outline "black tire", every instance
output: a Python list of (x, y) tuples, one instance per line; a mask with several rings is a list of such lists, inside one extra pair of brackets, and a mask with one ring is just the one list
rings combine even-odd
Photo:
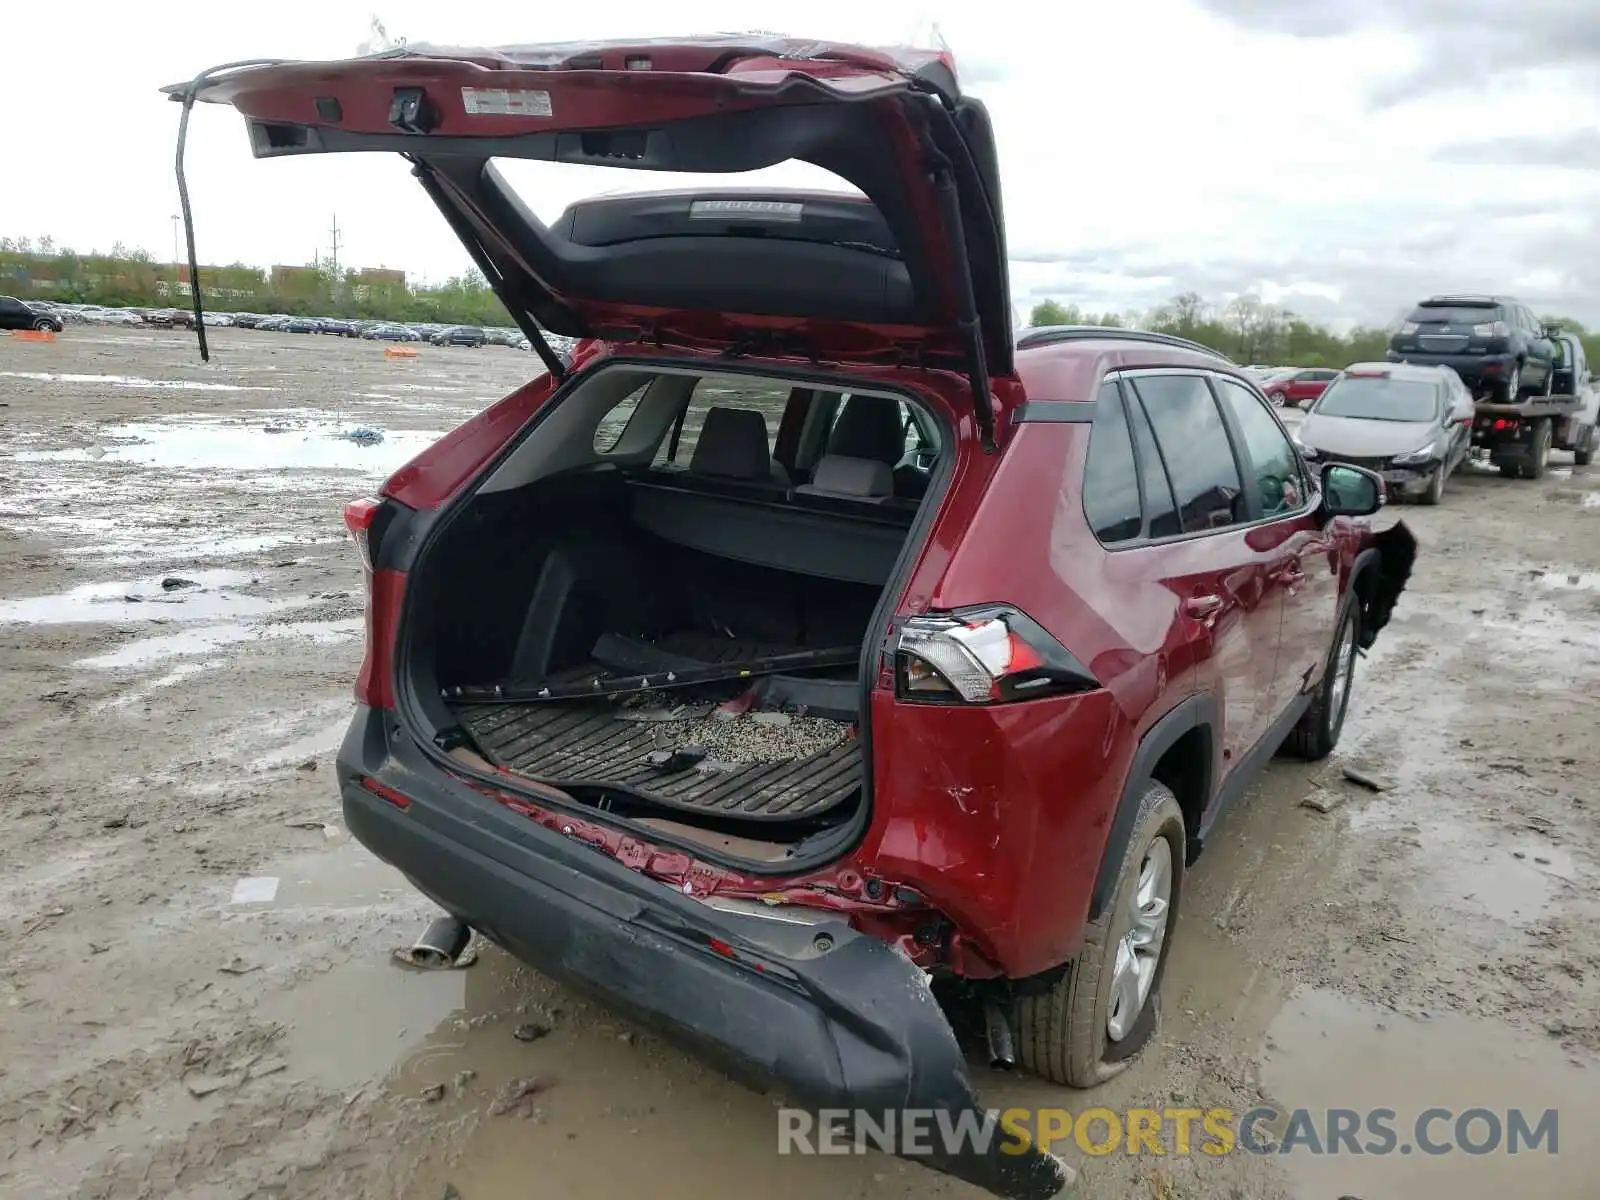
[(1521, 464), (1517, 462), (1501, 462), (1496, 464), (1501, 475), (1507, 478), (1518, 478), (1521, 474)]
[(1596, 444), (1600, 439), (1600, 427), (1591, 427), (1585, 440), (1582, 448), (1574, 451), (1574, 462), (1576, 466), (1586, 466), (1590, 465)]
[[(1012, 1026), (1019, 1061), (1025, 1069), (1052, 1082), (1078, 1088), (1093, 1087), (1120, 1074), (1153, 1039), (1160, 1027), (1160, 989), (1180, 908), (1185, 860), (1186, 835), (1183, 816), (1173, 792), (1162, 784), (1150, 780), (1145, 787), (1128, 845), (1118, 866), (1117, 886), (1103, 915), (1087, 926), (1082, 950), (1066, 972), (1047, 992), (1019, 997), (1012, 1010)], [(1165, 932), (1147, 999), (1135, 1022), (1120, 1041), (1111, 1041), (1107, 1025), (1111, 1012), (1112, 966), (1129, 924), (1133, 899), (1146, 854), (1158, 838), (1167, 839), (1171, 877)]]
[(1543, 478), (1546, 472), (1553, 439), (1553, 429), (1549, 419), (1541, 419), (1536, 424), (1533, 438), (1528, 457), (1522, 464), (1522, 476), (1527, 479), (1536, 480)]
[(1496, 382), (1495, 387), (1497, 394), (1496, 399), (1502, 403), (1513, 404), (1517, 402), (1521, 391), (1521, 363), (1513, 364), (1511, 374), (1503, 379)]
[(1445, 476), (1445, 466), (1441, 463), (1430, 478), (1428, 489), (1418, 498), (1419, 503), (1426, 506), (1437, 506), (1441, 502), (1444, 490)]
[[(1360, 608), (1353, 595), (1347, 602), (1331, 643), (1323, 676), (1311, 704), (1284, 742), (1284, 748), (1289, 754), (1307, 761), (1319, 761), (1326, 758), (1336, 748), (1348, 709), (1353, 688), (1359, 638)], [(1345, 676), (1342, 697), (1335, 697), (1335, 683), (1341, 670)], [(1341, 652), (1347, 645), (1348, 655), (1341, 664)]]
[(44, 318), (34, 320), (33, 329), (38, 332), (59, 332), (54, 322)]

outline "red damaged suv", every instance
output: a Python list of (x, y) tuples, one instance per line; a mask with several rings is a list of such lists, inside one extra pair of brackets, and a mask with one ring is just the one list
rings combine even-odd
[[(1382, 481), (1357, 467), (1308, 468), (1254, 381), (1218, 354), (1179, 339), (1124, 330), (1055, 328), (1013, 335), (995, 143), (985, 108), (961, 93), (948, 55), (740, 38), (465, 50), (418, 47), (354, 61), (236, 66), (168, 90), (176, 99), (229, 102), (244, 114), (257, 157), (363, 150), (401, 153), (545, 362), (546, 372), (445, 437), (345, 513), (366, 565), (370, 609), (357, 716), (338, 758), (344, 812), (353, 835), (451, 913), (544, 972), (589, 986), (760, 1085), (776, 1081), (816, 1107), (983, 1114), (932, 980), (959, 980), (987, 1013), (991, 1053), (1065, 1085), (1091, 1086), (1121, 1069), (1157, 1030), (1160, 980), (1185, 874), (1220, 812), (1280, 748), (1316, 759), (1337, 743), (1359, 655), (1388, 620), (1416, 554), (1404, 525), (1375, 535), (1362, 520), (1383, 504)], [(541, 222), (495, 164), (516, 158), (674, 172), (745, 172), (793, 159), (831, 170), (857, 193), (718, 190), (606, 196)], [(1006, 1196), (1052, 1196), (1066, 1177), (1053, 1157), (977, 1141), (920, 1160)], [(541, 331), (578, 339), (558, 355)]]

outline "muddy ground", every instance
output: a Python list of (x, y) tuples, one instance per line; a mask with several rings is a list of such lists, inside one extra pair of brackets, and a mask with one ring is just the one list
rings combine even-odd
[[(772, 1105), (489, 948), (471, 969), (417, 976), (390, 964), (390, 949), (416, 935), (429, 907), (344, 834), (330, 776), (360, 654), (360, 577), (339, 510), (430, 439), (524, 379), (534, 360), (510, 349), (433, 350), (396, 362), (371, 343), (219, 329), (207, 367), (187, 335), (73, 329), (52, 345), (0, 339), (0, 1047), (0, 1194), (33, 1197), (402, 1197), (406, 1200), (613, 1197), (977, 1197), (974, 1190), (885, 1157), (778, 1158)], [(1094, 1100), (1112, 1107), (1392, 1107), (1403, 1123), (1428, 1106), (1561, 1109), (1559, 1155), (1094, 1157), (1069, 1149), (1090, 1198), (1246, 1197), (1582, 1196), (1600, 1191), (1600, 1156), (1582, 1126), (1600, 1102), (1600, 792), (1600, 476), (1563, 456), (1541, 483), (1459, 474), (1439, 510), (1399, 509), (1424, 546), (1413, 586), (1360, 676), (1341, 755), (1316, 769), (1283, 761), (1229, 815), (1193, 873), (1167, 979), (1163, 1040)], [(1085, 1098), (975, 1065), (988, 1104), (1085, 1104)], [(548, 1088), (507, 1114), (494, 1101), (507, 1082), (536, 1075)], [(1377, 795), (1340, 781), (1340, 763), (1364, 764), (1398, 785)], [(334, 437), (362, 426), (385, 434), (376, 446)], [(513, 1034), (527, 1023), (552, 1031), (528, 1043)], [(1301, 804), (1309, 795), (1338, 801), (1327, 814)]]

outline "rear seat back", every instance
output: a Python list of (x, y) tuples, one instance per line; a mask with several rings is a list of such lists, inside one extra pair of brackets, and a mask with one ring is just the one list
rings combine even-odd
[(827, 454), (817, 464), (811, 482), (795, 489), (796, 494), (881, 503), (892, 498), (894, 491), (893, 471), (889, 464), (877, 459)]
[(711, 407), (707, 411), (695, 445), (689, 468), (690, 474), (716, 479), (756, 484), (787, 486), (787, 475), (772, 459), (765, 417), (758, 411), (725, 407)]

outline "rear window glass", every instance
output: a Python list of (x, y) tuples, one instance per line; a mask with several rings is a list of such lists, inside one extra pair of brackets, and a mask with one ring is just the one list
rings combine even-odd
[(1438, 386), (1426, 382), (1365, 377), (1347, 377), (1337, 381), (1326, 390), (1314, 409), (1315, 414), (1326, 416), (1405, 422), (1424, 422), (1434, 420), (1438, 410)]
[(1416, 323), (1480, 324), (1505, 318), (1499, 306), (1418, 306), (1408, 319)]
[(675, 444), (670, 434), (663, 442), (654, 461), (655, 466), (688, 469), (707, 412), (714, 407), (755, 410), (761, 413), (766, 423), (769, 449), (775, 445), (780, 424), (791, 393), (790, 386), (736, 377), (706, 376), (696, 382)]

